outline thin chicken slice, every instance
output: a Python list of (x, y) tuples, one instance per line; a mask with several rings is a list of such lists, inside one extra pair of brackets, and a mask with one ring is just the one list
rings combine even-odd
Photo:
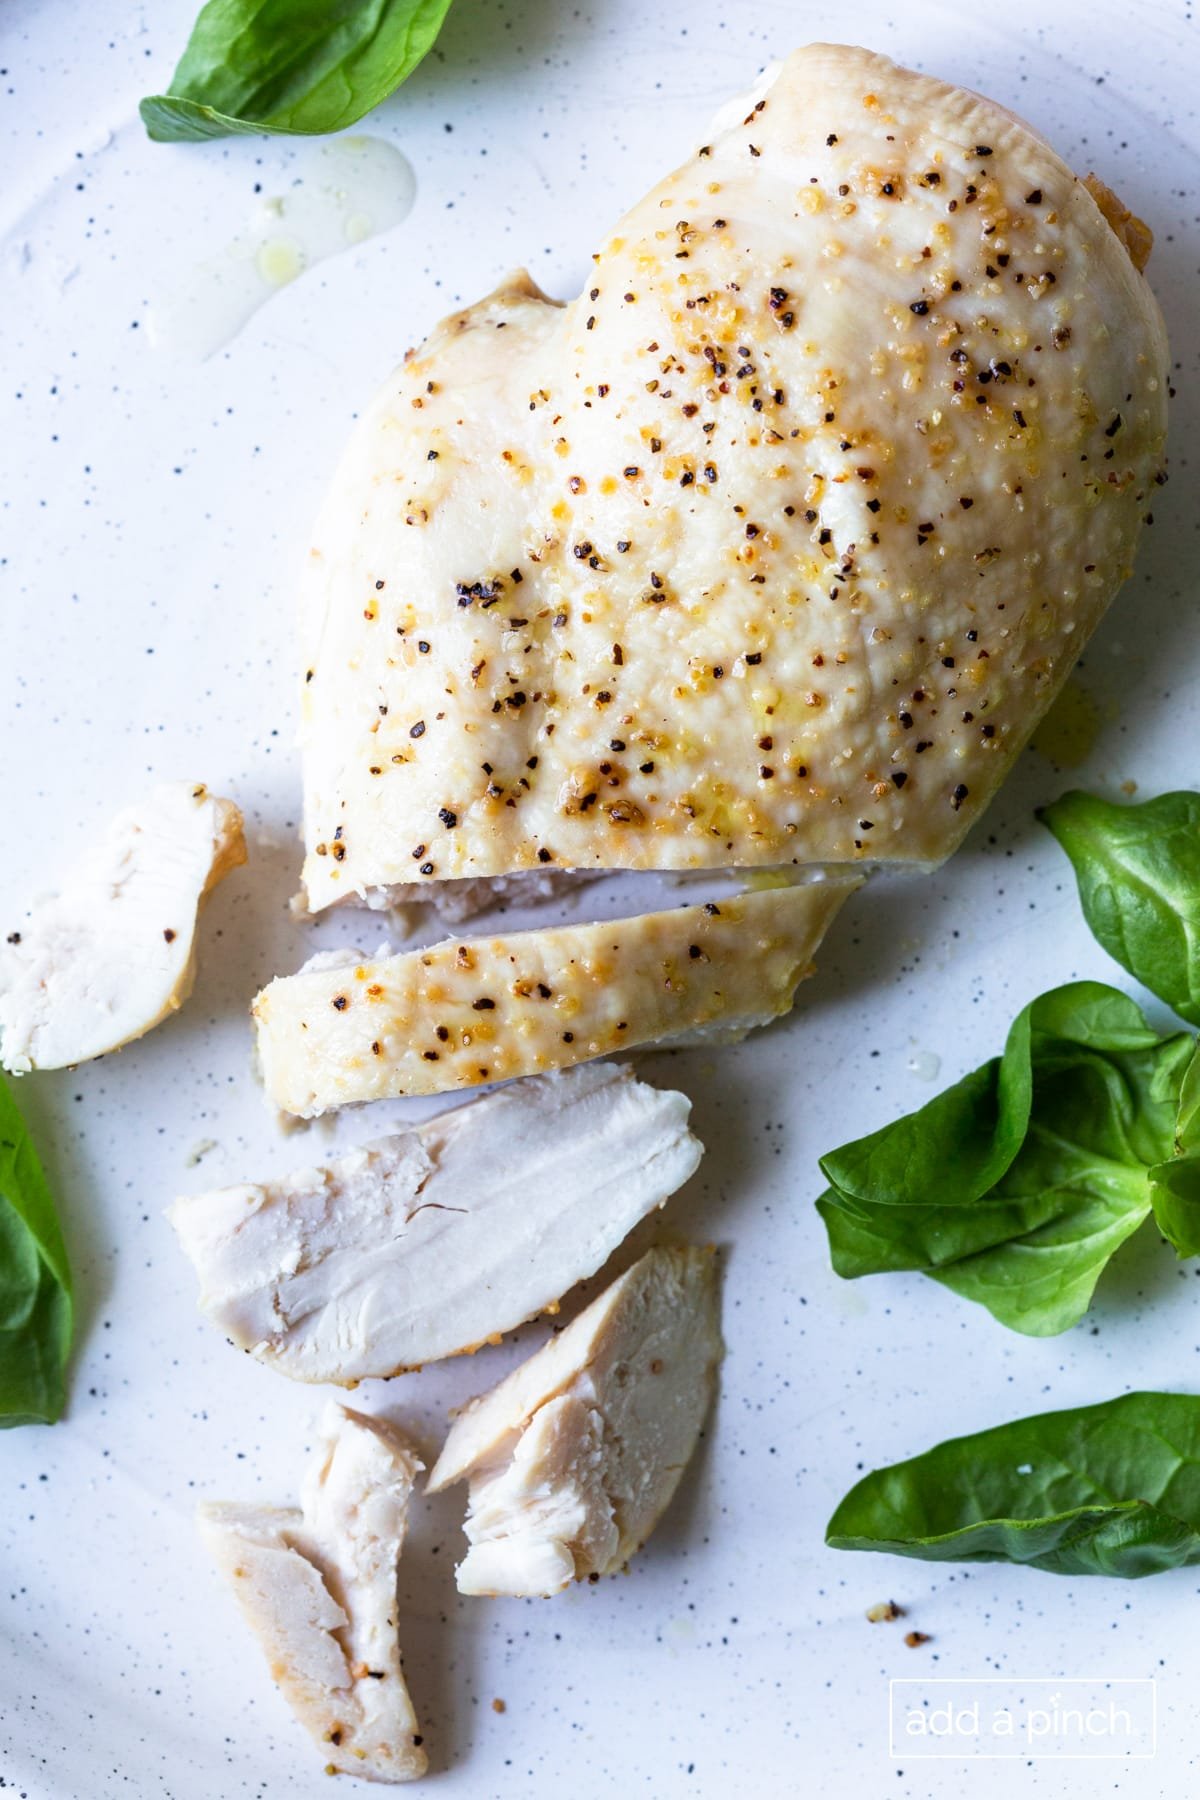
[(284, 1374), (300, 1380), (345, 1382), (390, 1375), (478, 1347), (555, 1304), (568, 1289), (595, 1272), (641, 1219), (660, 1206), (695, 1172), (703, 1148), (686, 1127), (691, 1104), (681, 1092), (656, 1090), (613, 1063), (592, 1063), (515, 1083), (425, 1124), (349, 1152), (329, 1164), (262, 1185), (249, 1184), (178, 1200), (168, 1214), (201, 1280), (201, 1309), (226, 1337)]
[(708, 1411), (721, 1355), (716, 1257), (710, 1249), (661, 1248), (650, 1251), (558, 1335), (487, 1394), (467, 1404), (454, 1422), (428, 1483), (429, 1493), (468, 1478), (469, 1509), (464, 1528), (471, 1548), (456, 1572), (463, 1593), (545, 1596), (562, 1590), (571, 1580), (616, 1572), (642, 1547), (675, 1493)]
[(195, 937), (199, 910), (212, 889), (246, 858), (241, 812), (231, 801), (216, 798), (200, 783), (161, 784), (142, 804), (115, 817), (104, 839), (79, 862), (61, 893), (33, 907), (29, 918), (0, 945), (0, 1065), (15, 1074), (71, 1066), (108, 1053), (144, 1035), (181, 1007), (192, 991), (196, 965)]
[(322, 964), (270, 983), (254, 1001), (258, 1056), (267, 1095), (282, 1112), (308, 1117), (345, 1104), (403, 1095), (429, 1094), (521, 1076), (695, 1034), (734, 1038), (788, 1010), (826, 928), (858, 878), (839, 877), (601, 924), (566, 926), (471, 940), (452, 940), (410, 953), (333, 966)]
[(1084, 184), (1032, 128), (995, 103), (858, 48), (818, 44), (799, 51), (621, 220), (596, 254), (584, 293), (561, 309), (522, 274), (436, 329), (363, 413), (314, 532), (307, 583), (304, 663), (305, 885), (312, 907), (536, 869), (677, 869), (826, 862), (936, 862), (949, 854), (989, 801), (1126, 576), (1163, 467), (1169, 368), (1163, 322), (1142, 270), (1150, 235), (1101, 184)]
[(409, 1499), (422, 1463), (413, 1445), (391, 1424), (333, 1404), (327, 1409), (319, 1455), (304, 1480), (299, 1509), (234, 1503), (203, 1503), (197, 1516), (203, 1538), (268, 1658), (271, 1673), (299, 1720), (322, 1747), (328, 1773), (346, 1773), (381, 1782), (404, 1782), (424, 1774), (428, 1760), (403, 1673), (398, 1639), (397, 1567), (405, 1535)]

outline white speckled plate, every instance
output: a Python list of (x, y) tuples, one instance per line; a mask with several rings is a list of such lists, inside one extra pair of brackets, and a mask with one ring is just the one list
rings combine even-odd
[[(0, 741), (5, 910), (53, 879), (68, 854), (152, 779), (194, 775), (243, 801), (254, 862), (223, 886), (205, 919), (199, 992), (180, 1018), (115, 1059), (19, 1088), (63, 1206), (80, 1291), (81, 1327), (67, 1419), (0, 1439), (0, 1784), (34, 1800), (305, 1800), (329, 1788), (202, 1554), (191, 1520), (200, 1495), (288, 1500), (300, 1475), (320, 1398), (235, 1354), (195, 1314), (193, 1280), (160, 1213), (175, 1193), (304, 1161), (326, 1139), (279, 1140), (250, 1077), (245, 1006), (256, 986), (313, 942), (285, 911), (297, 872), (291, 573), (313, 507), (356, 409), (430, 323), (523, 260), (552, 293), (579, 289), (591, 247), (624, 204), (687, 149), (712, 108), (803, 37), (853, 37), (989, 93), (1030, 117), (1077, 167), (1093, 166), (1159, 234), (1151, 271), (1174, 335), (1177, 377), (1170, 484), (1132, 582), (1090, 650), (1080, 677), (1101, 728), (1073, 782), (1200, 786), (1196, 513), (1197, 39), (1186, 0), (968, 8), (956, 3), (656, 7), (631, 0), (458, 0), (438, 52), (366, 128), (401, 147), (416, 172), (416, 209), (395, 231), (324, 264), (270, 301), (228, 349), (197, 370), (153, 355), (144, 324), (164, 256), (218, 249), (238, 228), (252, 196), (306, 177), (316, 147), (251, 140), (196, 147), (152, 147), (134, 122), (137, 96), (165, 82), (191, 21), (192, 1), (8, 0), (0, 16), (4, 219)], [(1032, 751), (962, 853), (934, 879), (875, 884), (842, 919), (796, 1017), (730, 1053), (659, 1059), (649, 1067), (692, 1093), (709, 1156), (669, 1221), (727, 1247), (727, 1361), (717, 1418), (675, 1507), (629, 1576), (536, 1603), (479, 1603), (455, 1595), (460, 1496), (420, 1505), (402, 1576), (403, 1644), (439, 1796), (679, 1796), (1109, 1794), (1184, 1800), (1198, 1792), (1195, 1571), (1124, 1585), (982, 1566), (958, 1570), (826, 1552), (822, 1527), (859, 1470), (980, 1424), (1141, 1386), (1200, 1386), (1200, 1286), (1147, 1232), (1117, 1258), (1088, 1323), (1062, 1339), (1026, 1341), (917, 1276), (843, 1285), (829, 1273), (814, 1200), (819, 1151), (916, 1103), (999, 1046), (1010, 1014), (1043, 986), (1113, 970), (1084, 929), (1063, 863), (1031, 812), (1069, 779)], [(888, 1678), (928, 1673), (1157, 1676), (1160, 1746), (1151, 1763), (926, 1763), (888, 1757)], [(533, 1326), (498, 1350), (364, 1393), (436, 1440), (446, 1406), (492, 1380), (544, 1334)], [(867, 1625), (865, 1607), (891, 1594), (932, 1642), (909, 1651), (898, 1625)]]

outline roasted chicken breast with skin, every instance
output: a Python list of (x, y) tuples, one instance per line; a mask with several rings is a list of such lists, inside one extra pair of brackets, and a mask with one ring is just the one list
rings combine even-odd
[(258, 1504), (205, 1503), (197, 1516), (204, 1541), (268, 1658), (272, 1676), (322, 1751), (328, 1773), (346, 1773), (381, 1782), (404, 1782), (425, 1773), (427, 1758), (403, 1674), (398, 1640), (397, 1569), (406, 1529), (408, 1500), (423, 1462), (396, 1426), (332, 1404), (327, 1411), (318, 1455), (304, 1482), (300, 1508), (275, 1508)]
[(715, 1036), (729, 1040), (787, 1011), (829, 922), (859, 881), (843, 875), (605, 923), (566, 926), (443, 943), (398, 955), (319, 965), (271, 982), (253, 1002), (259, 1063), (268, 1097), (282, 1112), (310, 1117), (344, 1104), (405, 1095), (435, 1093), (535, 1073), (637, 1048)]
[(468, 1554), (456, 1571), (459, 1589), (470, 1594), (550, 1595), (576, 1579), (618, 1571), (641, 1548), (674, 1494), (708, 1411), (721, 1354), (716, 1258), (710, 1249), (662, 1248), (650, 1251), (558, 1335), (493, 1389), (464, 1408), (455, 1421), (427, 1485), (431, 1493), (462, 1479), (469, 1479)]
[(703, 1148), (686, 1126), (691, 1105), (685, 1095), (638, 1082), (628, 1068), (592, 1063), (515, 1083), (420, 1126), (349, 1152), (328, 1163), (260, 1186), (248, 1184), (177, 1201), (168, 1214), (201, 1280), (201, 1309), (233, 1343), (293, 1379), (344, 1382), (393, 1374), (477, 1347), (556, 1303), (576, 1283), (595, 1273), (639, 1221), (666, 1201), (696, 1170)]
[(936, 862), (950, 853), (990, 798), (1128, 572), (1164, 452), (1168, 369), (1162, 318), (1141, 270), (1147, 235), (1100, 183), (1089, 189), (1027, 124), (985, 99), (852, 47), (817, 45), (794, 53), (763, 92), (629, 212), (598, 252), (586, 292), (561, 309), (522, 275), (442, 325), (390, 380), (356, 430), (314, 534), (305, 598), (305, 885), (312, 908), (448, 880), (551, 868), (677, 869), (835, 861)]
[(199, 909), (213, 888), (246, 858), (241, 812), (232, 802), (214, 797), (203, 784), (180, 782), (159, 786), (140, 804), (117, 815), (104, 837), (71, 872), (61, 893), (33, 906), (29, 918), (0, 942), (0, 1065), (15, 1074), (74, 1065), (110, 1052), (144, 1035), (177, 1010), (190, 995), (196, 975), (195, 936)]

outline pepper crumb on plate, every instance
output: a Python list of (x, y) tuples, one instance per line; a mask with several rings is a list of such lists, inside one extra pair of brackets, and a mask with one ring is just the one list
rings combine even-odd
[(905, 1615), (905, 1609), (890, 1599), (876, 1604), (867, 1609), (865, 1616), (869, 1622), (874, 1623), (892, 1621)]

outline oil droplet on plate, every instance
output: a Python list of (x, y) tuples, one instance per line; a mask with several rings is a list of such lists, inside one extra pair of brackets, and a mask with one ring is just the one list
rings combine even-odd
[(920, 1079), (931, 1082), (937, 1079), (941, 1068), (941, 1057), (934, 1052), (913, 1048), (907, 1060), (907, 1068)]
[(1092, 751), (1108, 716), (1115, 716), (1116, 708), (1104, 709), (1091, 693), (1071, 677), (1030, 739), (1032, 747), (1056, 768), (1075, 768), (1084, 763)]
[(304, 271), (307, 264), (302, 247), (293, 241), (284, 239), (270, 239), (261, 246), (256, 257), (256, 267), (263, 281), (271, 288), (278, 288), (288, 284)]
[(216, 255), (165, 276), (149, 308), (148, 335), (152, 346), (186, 360), (201, 361), (230, 342), (264, 303), (316, 264), (397, 225), (410, 213), (415, 197), (415, 179), (410, 163), (394, 145), (370, 136), (351, 135), (314, 147), (301, 165), (303, 172), (284, 193), (262, 198), (244, 228)]
[(868, 1316), (871, 1310), (871, 1302), (863, 1284), (848, 1281), (837, 1283), (834, 1290), (834, 1298), (838, 1313), (845, 1319), (860, 1319)]

